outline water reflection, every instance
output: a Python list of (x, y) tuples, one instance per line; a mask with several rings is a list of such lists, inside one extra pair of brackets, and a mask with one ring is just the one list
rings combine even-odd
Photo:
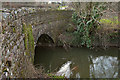
[(35, 64), (39, 64), (45, 67), (46, 73), (49, 69), (51, 73), (52, 72), (56, 72), (56, 75), (63, 75), (68, 78), (117, 78), (118, 74), (118, 52), (116, 50), (118, 49), (112, 49), (105, 51), (99, 51), (97, 52), (93, 50), (90, 50), (86, 48), (73, 48), (67, 52), (62, 48), (44, 48), (36, 47), (35, 54), (36, 52), (35, 59)]
[(67, 63), (63, 64), (63, 65), (60, 69), (56, 74), (56, 75), (61, 76), (65, 76), (66, 78), (70, 78), (71, 71), (70, 68), (70, 64), (73, 62), (69, 61)]
[(117, 70), (118, 72), (118, 64), (117, 57), (113, 57), (109, 56), (111, 57), (105, 56), (99, 56), (101, 57), (97, 57), (92, 59), (93, 63), (93, 64), (90, 65), (90, 67), (91, 77), (100, 78), (116, 78), (118, 74)]

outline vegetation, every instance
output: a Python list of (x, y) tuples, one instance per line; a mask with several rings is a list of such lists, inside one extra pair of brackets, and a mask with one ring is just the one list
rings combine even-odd
[(49, 73), (48, 76), (50, 78), (66, 78), (63, 76), (56, 76), (55, 74)]
[(13, 26), (13, 31), (15, 34), (16, 31), (14, 27)]
[[(88, 2), (86, 8), (79, 11), (80, 10), (75, 10), (77, 11), (73, 13), (72, 17), (73, 21), (76, 25), (77, 27), (77, 31), (75, 31), (76, 38), (78, 42), (79, 43), (81, 44), (79, 45), (87, 46), (88, 48), (92, 46), (92, 41), (94, 38), (95, 33), (97, 28), (98, 28), (99, 24), (99, 21), (102, 15), (104, 14), (102, 13), (106, 8), (103, 3), (94, 3), (90, 2), (89, 4)], [(81, 4), (77, 5), (80, 6), (81, 6)]]
[(100, 22), (104, 24), (110, 25), (114, 27), (114, 26), (118, 25), (118, 17), (114, 17), (114, 21), (113, 19), (100, 19)]
[(27, 26), (24, 22), (23, 27), (23, 33), (25, 36), (24, 42), (26, 51), (25, 54), (31, 56), (30, 60), (31, 58), (31, 61), (34, 61), (33, 55), (34, 57), (33, 53), (34, 55), (34, 40), (32, 30), (32, 26), (30, 25)]
[(59, 10), (66, 10), (67, 6), (60, 6), (56, 9)]

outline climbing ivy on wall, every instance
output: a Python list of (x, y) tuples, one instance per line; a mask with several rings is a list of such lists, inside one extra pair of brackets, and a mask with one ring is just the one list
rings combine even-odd
[(79, 44), (89, 47), (93, 46), (92, 45), (92, 40), (94, 39), (94, 35), (96, 30), (99, 25), (99, 24), (98, 20), (99, 22), (101, 15), (102, 17), (102, 11), (106, 9), (106, 8), (103, 4), (97, 3), (88, 3), (85, 5), (87, 5), (85, 9), (78, 11), (78, 10), (72, 14), (72, 19), (75, 24), (76, 24), (77, 30), (76, 32), (75, 30), (76, 37), (77, 35), (76, 39), (81, 43)]
[(32, 30), (32, 26), (30, 25), (26, 25), (24, 22), (23, 24), (23, 30), (22, 30), (25, 37), (24, 39), (24, 43), (26, 51), (26, 53), (25, 51), (26, 55), (30, 56), (31, 58), (30, 57), (31, 61), (34, 61), (34, 40)]

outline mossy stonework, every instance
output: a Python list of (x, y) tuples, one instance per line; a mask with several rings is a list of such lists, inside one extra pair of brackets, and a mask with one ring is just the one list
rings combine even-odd
[(27, 56), (30, 56), (30, 61), (33, 62), (34, 62), (34, 40), (32, 30), (32, 25), (26, 25), (24, 22), (23, 25), (23, 34), (25, 35), (24, 40), (24, 44), (26, 52), (25, 52)]
[[(8, 17), (7, 18), (3, 20), (2, 30), (3, 34), (2, 39), (3, 37), (2, 45), (0, 45), (1, 48), (2, 46), (2, 53), (0, 57), (1, 57), (0, 67), (0, 74), (1, 78), (6, 78), (4, 77), (11, 78), (22, 78), (31, 77), (35, 77), (34, 72), (35, 72), (33, 67), (31, 65), (34, 61), (34, 50), (38, 39), (42, 34), (46, 34), (50, 36), (53, 40), (55, 45), (56, 43), (57, 45), (57, 40), (59, 39), (59, 35), (63, 33), (66, 29), (67, 24), (70, 22), (71, 21), (69, 21), (72, 15), (73, 11), (67, 10), (69, 11), (63, 11), (65, 10), (60, 11), (54, 10), (43, 11), (41, 10), (37, 10), (37, 12), (33, 12), (31, 13), (27, 12), (26, 11), (27, 15), (22, 15), (22, 16), (19, 14), (15, 15), (14, 14), (12, 18)], [(9, 65), (7, 65), (8, 63), (6, 62), (9, 62)]]

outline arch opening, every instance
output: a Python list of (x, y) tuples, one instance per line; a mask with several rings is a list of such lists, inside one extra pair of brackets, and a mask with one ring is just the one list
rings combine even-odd
[(47, 34), (40, 34), (42, 35), (38, 38), (37, 42), (37, 46), (49, 46), (47, 47), (52, 46), (54, 45), (54, 42), (52, 38)]
[[(51, 49), (54, 45), (54, 42), (52, 38), (47, 34), (41, 34), (37, 41), (35, 48), (34, 62), (35, 67), (41, 66), (39, 64), (39, 60), (38, 59), (44, 56), (42, 53), (44, 53), (46, 51), (51, 50)], [(41, 53), (43, 56), (40, 55)], [(47, 49), (48, 50), (46, 50), (46, 49)]]

